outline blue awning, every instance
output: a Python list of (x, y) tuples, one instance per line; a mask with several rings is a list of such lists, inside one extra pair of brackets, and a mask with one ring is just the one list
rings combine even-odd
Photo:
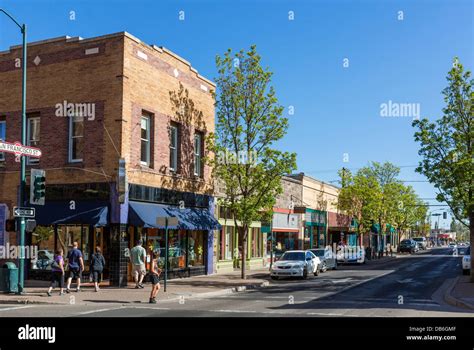
[(158, 225), (157, 218), (164, 217), (178, 217), (178, 226), (170, 226), (167, 228), (174, 229), (197, 230), (211, 230), (220, 229), (221, 226), (208, 209), (202, 208), (188, 208), (180, 209), (179, 207), (154, 203), (150, 203), (131, 201), (129, 203), (129, 224), (136, 226), (165, 229), (164, 225)]
[(76, 201), (72, 204), (68, 201), (60, 201), (56, 202), (46, 202), (45, 206), (32, 205), (36, 210), (35, 220), (38, 225), (71, 224), (77, 224), (92, 225), (97, 227), (106, 226), (108, 223), (108, 208), (107, 203), (94, 201)]

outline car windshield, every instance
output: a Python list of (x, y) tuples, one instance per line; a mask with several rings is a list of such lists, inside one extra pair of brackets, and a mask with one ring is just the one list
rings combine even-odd
[(410, 245), (412, 242), (409, 240), (403, 240), (401, 243), (401, 244), (406, 245)]
[(424, 240), (421, 238), (414, 238), (412, 239), (418, 242), (422, 242)]
[(317, 249), (315, 250), (311, 250), (312, 253), (319, 257), (325, 256), (324, 255), (324, 249)]
[(285, 252), (282, 256), (280, 260), (285, 261), (303, 261), (305, 260), (305, 256), (304, 252)]

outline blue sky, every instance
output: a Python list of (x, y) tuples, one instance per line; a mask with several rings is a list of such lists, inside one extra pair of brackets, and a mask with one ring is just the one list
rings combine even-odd
[[(80, 0), (0, 0), (0, 6), (29, 26), (29, 42), (65, 35), (87, 38), (125, 30), (148, 43), (166, 47), (190, 61), (201, 74), (211, 79), (216, 76), (215, 56), (230, 48), (237, 50), (255, 44), (265, 63), (274, 73), (273, 84), (286, 114), (294, 107), (287, 136), (279, 144), (280, 148), (298, 153), (298, 170), (324, 181), (337, 180), (337, 170), (344, 166), (355, 170), (371, 161), (390, 161), (402, 167), (401, 179), (409, 181), (426, 180), (413, 171), (419, 160), (410, 117), (386, 118), (380, 116), (380, 105), (389, 101), (420, 104), (421, 116), (433, 119), (439, 117), (444, 103), (440, 92), (446, 85), (445, 77), (454, 56), (458, 56), (467, 69), (473, 70), (474, 54), (473, 1), (463, 0), (375, 0), (355, 1), (247, 0), (233, 1), (213, 0), (135, 1), (113, 0), (100, 1)], [(0, 16), (0, 51), (22, 42), (20, 34), (4, 16)], [(410, 182), (422, 198), (434, 198), (434, 188), (426, 182)], [(179, 11), (184, 11), (185, 21), (179, 20)], [(76, 20), (70, 20), (70, 11), (75, 11)], [(350, 162), (343, 162), (344, 153), (348, 154)], [(342, 66), (345, 58), (349, 59), (349, 67)], [(289, 11), (293, 11), (294, 19), (289, 21)], [(403, 11), (403, 20), (398, 19), (399, 11)], [(449, 219), (442, 224), (449, 225)]]

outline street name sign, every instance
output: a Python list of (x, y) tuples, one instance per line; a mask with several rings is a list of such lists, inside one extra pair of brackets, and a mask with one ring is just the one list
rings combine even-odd
[(42, 154), (41, 150), (37, 148), (23, 145), (19, 142), (16, 142), (12, 143), (4, 141), (0, 141), (0, 152), (5, 152), (15, 154), (17, 157), (24, 156), (22, 155), (36, 158), (40, 158)]
[(13, 211), (14, 217), (19, 217), (34, 218), (35, 216), (35, 208), (23, 207), (13, 207)]

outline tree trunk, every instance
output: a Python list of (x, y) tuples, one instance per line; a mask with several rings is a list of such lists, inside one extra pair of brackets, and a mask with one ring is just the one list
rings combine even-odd
[(474, 247), (473, 249), (474, 243), (474, 211), (471, 211), (469, 215), (469, 220), (470, 242), (471, 260), (470, 258), (471, 263), (470, 276), (470, 282), (474, 284), (474, 258), (473, 260), (474, 255), (473, 250), (474, 252)]
[(241, 265), (241, 277), (242, 279), (246, 279), (246, 265), (247, 245), (247, 235), (248, 229), (246, 226), (242, 226), (244, 227), (241, 227), (242, 232), (241, 233), (242, 241), (241, 239), (242, 244), (242, 248)]

